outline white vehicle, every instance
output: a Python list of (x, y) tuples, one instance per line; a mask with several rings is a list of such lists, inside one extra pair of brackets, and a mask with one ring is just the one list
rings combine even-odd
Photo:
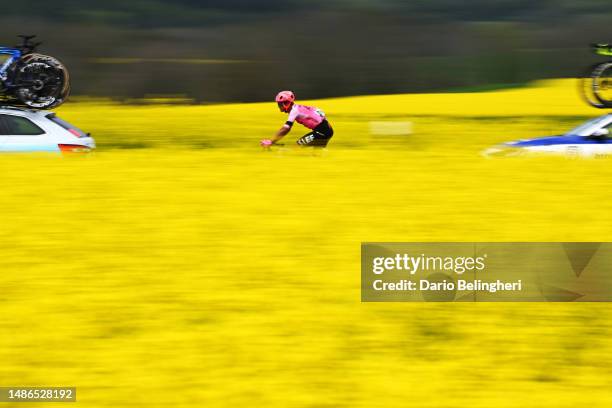
[(556, 136), (551, 136), (508, 142), (488, 149), (483, 152), (485, 156), (508, 155), (520, 155), (530, 153), (546, 153), (561, 154), (573, 156), (598, 157), (612, 157), (612, 114), (607, 114), (588, 121), (562, 135)]
[(0, 152), (33, 152), (37, 151), (54, 152), (86, 152), (96, 148), (95, 142), (90, 135), (58, 117), (55, 113), (47, 111), (37, 111), (11, 107), (0, 107)]

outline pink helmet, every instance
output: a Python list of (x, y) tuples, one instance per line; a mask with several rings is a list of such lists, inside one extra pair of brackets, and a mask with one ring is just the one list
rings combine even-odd
[(282, 91), (277, 94), (277, 95), (275, 99), (278, 104), (279, 107), (282, 112), (288, 112), (290, 108), (293, 104), (295, 100), (295, 96), (293, 92), (291, 91)]

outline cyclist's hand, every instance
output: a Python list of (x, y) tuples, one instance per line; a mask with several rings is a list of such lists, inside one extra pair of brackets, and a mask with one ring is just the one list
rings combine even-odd
[(266, 148), (270, 147), (273, 143), (272, 140), (268, 139), (264, 139), (260, 141), (260, 145), (265, 148)]

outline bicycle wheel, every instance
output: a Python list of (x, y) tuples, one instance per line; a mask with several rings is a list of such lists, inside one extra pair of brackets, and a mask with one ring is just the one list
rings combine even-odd
[(18, 68), (16, 74), (16, 83), (18, 87), (15, 94), (21, 103), (31, 108), (40, 109), (48, 109), (56, 107), (65, 102), (70, 90), (68, 73), (64, 65), (58, 60), (52, 57), (37, 54), (33, 54), (26, 57)]
[(593, 92), (596, 98), (604, 108), (612, 108), (612, 61), (608, 61), (600, 64), (595, 67), (592, 73)]
[(586, 102), (590, 105), (596, 108), (606, 108), (596, 96), (594, 92), (594, 81), (592, 75), (595, 70), (600, 64), (596, 64), (587, 69), (584, 73), (579, 79), (578, 86), (579, 93), (582, 98)]

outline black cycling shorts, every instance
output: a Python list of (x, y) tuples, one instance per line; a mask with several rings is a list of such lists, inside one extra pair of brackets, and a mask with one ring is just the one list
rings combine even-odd
[(296, 143), (301, 146), (325, 147), (333, 135), (333, 130), (326, 119), (314, 129), (309, 133), (305, 135), (298, 139)]

